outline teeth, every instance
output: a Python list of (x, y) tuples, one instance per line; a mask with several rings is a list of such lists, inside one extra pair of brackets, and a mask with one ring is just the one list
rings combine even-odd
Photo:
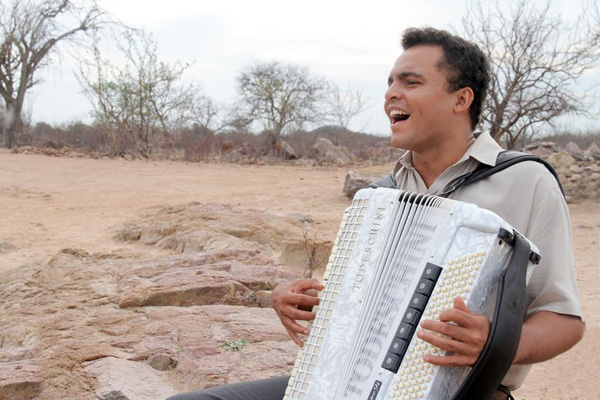
[(409, 114), (398, 110), (391, 110), (390, 112), (390, 116), (394, 117), (399, 116), (397, 117), (405, 116), (409, 116)]

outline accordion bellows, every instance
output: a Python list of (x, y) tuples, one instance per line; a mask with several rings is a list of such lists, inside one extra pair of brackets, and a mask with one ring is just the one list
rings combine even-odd
[[(319, 294), (320, 303), (304, 346), (299, 352), (286, 393), (286, 400), (358, 399), (453, 399), (472, 369), (467, 367), (438, 367), (422, 361), (425, 354), (444, 354), (440, 350), (419, 339), (415, 334), (421, 318), (436, 319), (443, 310), (452, 307), (455, 296), (462, 296), (472, 311), (485, 315), (493, 322), (500, 277), (511, 260), (513, 228), (495, 214), (474, 205), (433, 196), (380, 188), (360, 190), (345, 213), (323, 278), (325, 287)], [(531, 274), (532, 264), (526, 260), (527, 276)]]

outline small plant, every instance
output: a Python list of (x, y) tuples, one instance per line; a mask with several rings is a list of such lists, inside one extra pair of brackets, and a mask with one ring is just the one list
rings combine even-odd
[(303, 274), (303, 277), (308, 279), (312, 278), (317, 269), (326, 264), (328, 259), (329, 255), (325, 256), (319, 254), (319, 245), (316, 234), (312, 234), (312, 238), (307, 230), (303, 227), (304, 248), (307, 256), (308, 264)]
[(244, 339), (240, 339), (242, 340), (235, 340), (225, 341), (224, 346), (225, 350), (234, 352), (239, 350), (246, 346), (246, 345), (250, 343)]

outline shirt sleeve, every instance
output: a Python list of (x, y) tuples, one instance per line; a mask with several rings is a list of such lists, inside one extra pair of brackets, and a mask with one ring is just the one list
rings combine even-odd
[(542, 310), (581, 317), (581, 308), (576, 279), (572, 245), (571, 226), (568, 207), (561, 192), (553, 177), (549, 173), (538, 181), (533, 195), (533, 205), (525, 234), (540, 249), (541, 259), (532, 276), (527, 289), (527, 316)]

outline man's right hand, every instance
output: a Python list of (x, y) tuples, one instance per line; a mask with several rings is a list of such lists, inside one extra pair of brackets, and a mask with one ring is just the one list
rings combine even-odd
[(321, 290), (325, 287), (316, 279), (303, 279), (279, 284), (272, 292), (271, 302), (289, 336), (298, 346), (303, 347), (304, 344), (299, 334), (308, 335), (310, 330), (295, 321), (299, 320), (312, 321), (315, 317), (315, 312), (310, 311), (315, 306), (319, 304), (319, 299), (316, 291)]

